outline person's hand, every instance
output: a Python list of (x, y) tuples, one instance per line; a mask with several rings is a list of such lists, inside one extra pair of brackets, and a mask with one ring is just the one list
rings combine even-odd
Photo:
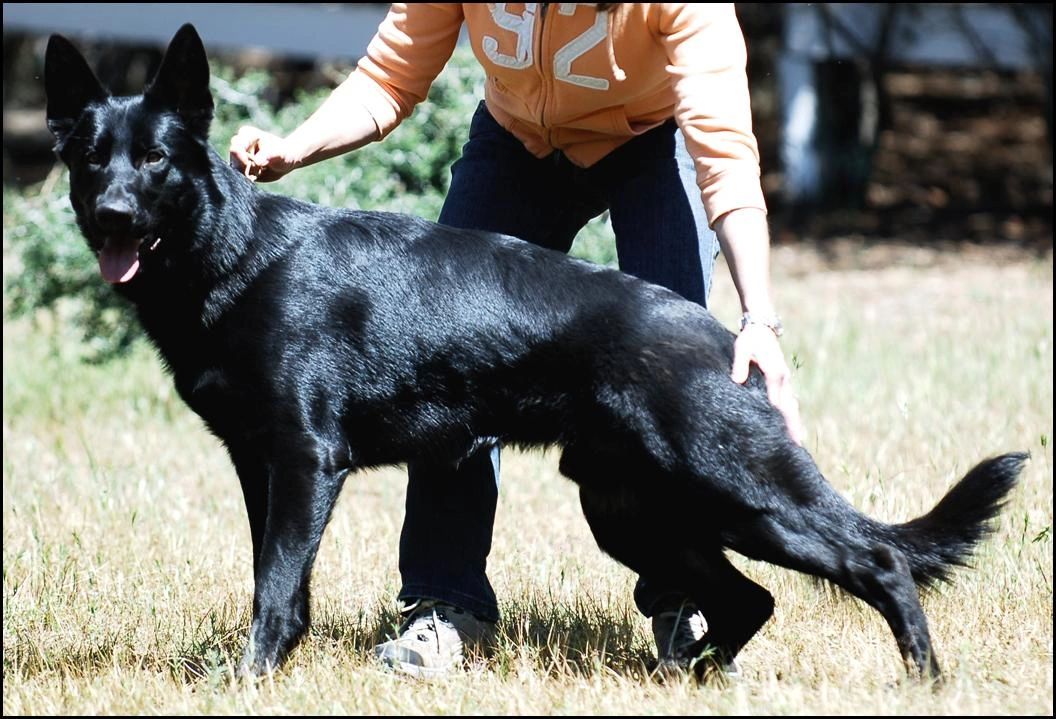
[(278, 180), (297, 166), (290, 157), (287, 141), (283, 138), (251, 126), (242, 126), (230, 142), (229, 151), (231, 165), (252, 181), (268, 182)]
[(750, 363), (754, 362), (759, 368), (765, 378), (769, 400), (784, 416), (790, 437), (801, 446), (806, 434), (799, 410), (799, 405), (792, 386), (791, 375), (776, 335), (769, 327), (761, 324), (747, 324), (735, 341), (733, 366), (731, 374), (732, 379), (741, 384), (748, 380)]

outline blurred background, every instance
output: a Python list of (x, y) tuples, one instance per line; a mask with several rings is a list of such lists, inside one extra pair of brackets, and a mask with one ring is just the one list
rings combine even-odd
[[(832, 255), (847, 255), (847, 245), (963, 250), (982, 247), (1001, 252), (1049, 253), (1052, 246), (1052, 4), (837, 3), (829, 4), (737, 3), (737, 11), (746, 36), (754, 119), (776, 246), (803, 246)], [(64, 195), (62, 168), (56, 166), (44, 121), (43, 54), (48, 34), (59, 31), (78, 43), (103, 81), (119, 94), (137, 93), (153, 72), (170, 37), (183, 22), (194, 22), (210, 52), (217, 112), (211, 138), (221, 154), (238, 126), (247, 122), (282, 133), (296, 127), (354, 67), (389, 5), (366, 3), (231, 4), (11, 3), (4, 5), (4, 113), (5, 263), (28, 260), (19, 246), (33, 245), (31, 264), (48, 267), (48, 273), (6, 274), (5, 301), (17, 311), (49, 306), (70, 290), (99, 294), (95, 299), (110, 307), (115, 301), (96, 284), (90, 257), (70, 277), (54, 278), (56, 260), (74, 252), (69, 213), (57, 206), (68, 232), (53, 227), (41, 238), (15, 198)], [(299, 172), (268, 189), (328, 204), (406, 212), (436, 218), (474, 106), (482, 94), (482, 74), (464, 42), (433, 88), (430, 99), (385, 142)], [(572, 252), (611, 265), (616, 254), (605, 216), (586, 228)], [(94, 315), (86, 319), (94, 335), (105, 328)]]
[[(904, 236), (924, 230), (930, 238), (1051, 243), (1052, 175), (1052, 4), (991, 4), (824, 4), (738, 3), (737, 10), (747, 39), (756, 128), (762, 150), (766, 190), (775, 208), (800, 221), (822, 209), (866, 211), (839, 217), (862, 231)], [(117, 92), (137, 92), (176, 27), (194, 21), (213, 57), (236, 74), (263, 69), (273, 76), (255, 99), (272, 112), (297, 99), (298, 92), (334, 86), (363, 52), (388, 5), (384, 4), (122, 4), (24, 4), (4, 6), (4, 182), (24, 185), (42, 180), (51, 166), (50, 143), (43, 124), (42, 49), (48, 32), (61, 32), (82, 43), (93, 64)]]

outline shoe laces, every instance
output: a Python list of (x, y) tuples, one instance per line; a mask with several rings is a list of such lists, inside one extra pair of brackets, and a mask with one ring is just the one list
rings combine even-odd
[(445, 605), (433, 600), (421, 600), (412, 606), (410, 614), (400, 629), (400, 635), (404, 636), (413, 633), (419, 642), (435, 642), (437, 653), (442, 650), (441, 632), (449, 633), (454, 632), (457, 638), (458, 630), (446, 616), (446, 612), (451, 610), (458, 611), (455, 607)]

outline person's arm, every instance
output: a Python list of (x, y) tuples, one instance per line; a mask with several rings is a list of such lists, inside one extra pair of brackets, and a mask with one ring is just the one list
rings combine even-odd
[(695, 162), (702, 201), (710, 221), (717, 234), (743, 308), (754, 321), (745, 325), (736, 341), (731, 377), (740, 384), (747, 380), (751, 363), (755, 363), (765, 376), (769, 399), (784, 415), (790, 436), (799, 444), (806, 436), (791, 382), (791, 376), (775, 331), (769, 327), (777, 318), (770, 288), (770, 242), (765, 202), (761, 188), (758, 145), (752, 129), (751, 107), (746, 72), (747, 53), (742, 33), (732, 4), (668, 3), (658, 5), (657, 27), (670, 62), (669, 69), (676, 98), (675, 117), (684, 134), (688, 149)]
[(313, 164), (359, 148), (379, 138), (380, 134), (373, 117), (358, 98), (342, 84), (336, 88), (322, 105), (303, 123), (285, 138), (273, 134), (252, 126), (242, 126), (230, 141), (229, 150), (232, 164), (250, 178), (264, 182), (277, 180), (292, 170)]
[(741, 302), (742, 312), (755, 320), (744, 325), (735, 343), (731, 377), (740, 384), (747, 381), (750, 364), (754, 362), (764, 375), (769, 399), (784, 415), (791, 438), (801, 445), (805, 438), (805, 431), (791, 379), (791, 374), (781, 349), (773, 323), (779, 322), (770, 290), (769, 261), (769, 236), (766, 216), (755, 208), (732, 210), (719, 218), (714, 226)]
[(430, 86), (450, 57), (456, 45), (463, 19), (461, 4), (394, 3), (356, 69), (301, 126), (284, 138), (251, 126), (242, 127), (231, 140), (229, 150), (232, 163), (249, 177), (263, 181), (277, 180), (288, 172), (359, 148), (388, 134), (426, 97)]

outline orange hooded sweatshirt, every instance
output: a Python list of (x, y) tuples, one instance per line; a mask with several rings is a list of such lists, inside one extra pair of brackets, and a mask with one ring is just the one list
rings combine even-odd
[(703, 202), (711, 223), (729, 211), (741, 208), (766, 209), (760, 183), (759, 152), (753, 132), (746, 72), (746, 46), (732, 4), (677, 3), (626, 3), (599, 12), (594, 4), (556, 3), (470, 3), (464, 4), (394, 3), (355, 71), (342, 89), (353, 93), (373, 117), (382, 137), (392, 131), (427, 96), (428, 88), (450, 58), (464, 22), (474, 54), (487, 73), (485, 101), (496, 121), (524, 143), (529, 151), (540, 158), (560, 149), (573, 163), (587, 168), (622, 144), (673, 117), (683, 131), (695, 165)]

